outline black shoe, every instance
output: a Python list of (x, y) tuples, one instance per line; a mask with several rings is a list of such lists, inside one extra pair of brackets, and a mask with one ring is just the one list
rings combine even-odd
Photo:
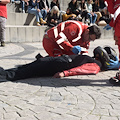
[(5, 42), (3, 40), (1, 43), (1, 47), (4, 47), (5, 46)]

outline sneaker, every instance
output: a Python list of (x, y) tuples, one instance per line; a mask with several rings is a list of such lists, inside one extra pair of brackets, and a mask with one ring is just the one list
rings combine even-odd
[(110, 78), (109, 81), (111, 84), (116, 85), (120, 85), (120, 72), (117, 72), (115, 77)]
[(37, 22), (37, 26), (41, 26), (39, 22)]
[(25, 10), (22, 10), (22, 13), (25, 13)]
[(4, 47), (5, 46), (5, 42), (3, 40), (1, 43), (1, 47)]

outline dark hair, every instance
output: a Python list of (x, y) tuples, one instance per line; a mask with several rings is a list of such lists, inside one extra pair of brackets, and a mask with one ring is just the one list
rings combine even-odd
[(101, 37), (101, 33), (100, 28), (95, 25), (88, 27), (90, 36), (91, 34), (95, 34), (96, 35), (96, 39), (99, 39)]

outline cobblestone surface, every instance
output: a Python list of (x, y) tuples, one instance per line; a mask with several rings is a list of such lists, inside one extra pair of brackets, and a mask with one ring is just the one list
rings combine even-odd
[[(50, 78), (35, 78), (23, 80), (12, 82), (6, 81), (8, 82), (0, 82), (0, 120), (120, 120), (120, 87), (113, 86), (109, 83), (108, 79), (114, 76), (117, 71), (112, 70), (110, 71), (101, 72), (96, 75), (91, 75), (73, 76), (60, 79)], [(5, 48), (0, 47), (0, 66), (4, 67), (5, 69), (13, 67), (16, 65), (25, 64), (35, 60), (35, 55), (40, 52), (44, 57), (46, 54), (42, 47), (42, 43), (7, 43)], [(118, 53), (117, 48), (118, 47), (114, 45), (114, 41), (106, 39), (104, 40), (97, 40), (94, 42), (92, 42), (89, 51), (90, 56), (93, 56), (92, 52), (95, 47), (99, 45), (100, 46), (109, 45), (113, 47)]]

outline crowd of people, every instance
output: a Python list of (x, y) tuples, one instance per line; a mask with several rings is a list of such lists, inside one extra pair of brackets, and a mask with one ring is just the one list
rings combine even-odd
[[(47, 0), (11, 0), (11, 2), (17, 4), (21, 4), (22, 11), (23, 13), (27, 12), (36, 16), (36, 25), (40, 26), (41, 25), (46, 24), (51, 27), (55, 26), (61, 22), (68, 20), (78, 20), (83, 22), (89, 25), (95, 24), (100, 25), (105, 25), (109, 23), (111, 19), (111, 18), (108, 11), (107, 12), (107, 8), (104, 2), (104, 0), (72, 0), (68, 3), (68, 7), (66, 10), (66, 11), (61, 10), (59, 0), (52, 0), (49, 5), (49, 1)], [(24, 8), (28, 7), (27, 8), (27, 9)], [(103, 22), (100, 22), (101, 21)]]

